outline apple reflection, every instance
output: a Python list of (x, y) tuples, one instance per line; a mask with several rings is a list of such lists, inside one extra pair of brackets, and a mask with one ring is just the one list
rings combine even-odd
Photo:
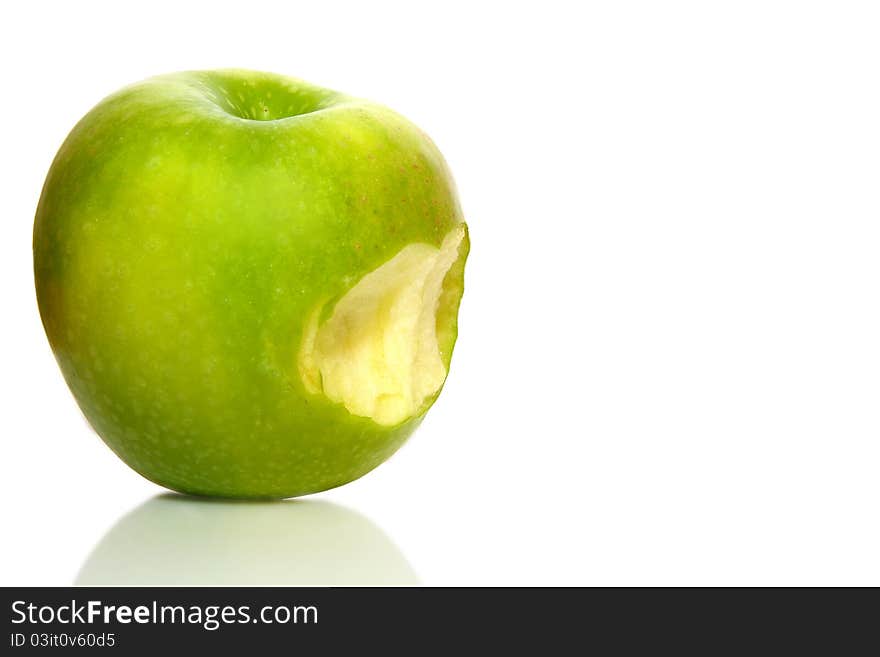
[(194, 498), (175, 494), (163, 494), (149, 500), (120, 519), (94, 548), (75, 580), (75, 585), (412, 585), (419, 583), (414, 571), (396, 545), (371, 521), (350, 509), (324, 501), (243, 502)]

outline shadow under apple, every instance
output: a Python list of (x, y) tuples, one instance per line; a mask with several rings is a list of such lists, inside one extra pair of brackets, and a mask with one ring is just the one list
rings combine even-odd
[(350, 509), (324, 501), (294, 501), (246, 502), (195, 498), (174, 494), (162, 494), (149, 500), (121, 518), (97, 544), (76, 577), (75, 585), (412, 585), (419, 584), (416, 574), (396, 545), (371, 521)]

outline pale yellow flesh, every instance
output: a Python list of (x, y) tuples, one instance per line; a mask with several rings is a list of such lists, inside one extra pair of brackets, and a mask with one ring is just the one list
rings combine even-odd
[(447, 370), (441, 358), (436, 331), (436, 312), (445, 276), (459, 256), (459, 248), (464, 236), (464, 227), (459, 224), (448, 233), (439, 249), (426, 243), (414, 243), (406, 246), (387, 262), (361, 278), (336, 304), (329, 318), (319, 325), (322, 307), (316, 308), (308, 321), (299, 355), (299, 371), (307, 390), (314, 394), (323, 394), (332, 401), (343, 405), (351, 414), (369, 418), (381, 425), (395, 425), (415, 415), (429, 398), (436, 394), (445, 380)]

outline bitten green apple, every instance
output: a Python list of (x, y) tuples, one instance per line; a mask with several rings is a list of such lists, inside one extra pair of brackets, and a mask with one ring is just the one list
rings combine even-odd
[(281, 76), (238, 69), (163, 75), (125, 88), (101, 102), (76, 125), (54, 159), (35, 215), (34, 250), (36, 290), (44, 327), (64, 376), (86, 418), (115, 453), (140, 474), (168, 488), (190, 493), (234, 497), (288, 497), (320, 491), (357, 479), (387, 459), (414, 430), (444, 385), (457, 333), (457, 318), (469, 241), (450, 172), (435, 145), (415, 125), (385, 107)]

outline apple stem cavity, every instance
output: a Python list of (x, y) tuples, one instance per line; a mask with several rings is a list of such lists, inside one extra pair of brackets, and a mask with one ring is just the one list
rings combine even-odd
[(231, 117), (247, 121), (279, 121), (317, 112), (337, 104), (346, 97), (341, 94), (298, 80), (270, 74), (255, 74), (250, 71), (223, 70), (202, 72), (203, 89), (211, 102)]

